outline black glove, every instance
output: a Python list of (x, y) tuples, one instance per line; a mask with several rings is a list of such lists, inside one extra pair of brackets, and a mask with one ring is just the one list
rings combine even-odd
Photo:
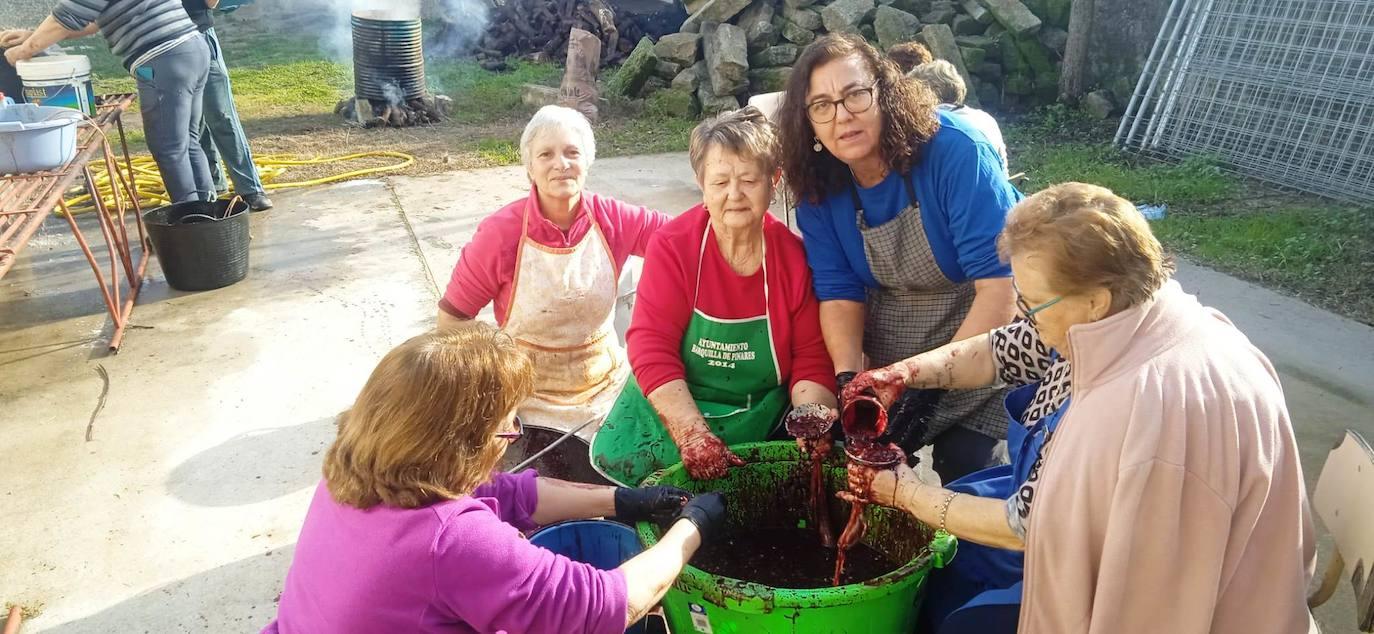
[(924, 446), (931, 419), (939, 402), (945, 391), (937, 389), (907, 389), (888, 410), (888, 430), (883, 440), (897, 444), (909, 457)]
[[(857, 376), (856, 372), (848, 371), (850, 372), (841, 372), (836, 375), (837, 388), (836, 393), (837, 397), (842, 394), (846, 386)], [(843, 409), (844, 404), (841, 400), (840, 405), (840, 409)]]
[(711, 535), (720, 530), (725, 520), (726, 503), (723, 495), (719, 492), (710, 492), (697, 495), (682, 508), (676, 519), (686, 519), (696, 526), (704, 541)]
[(688, 491), (669, 486), (654, 486), (656, 487), (636, 488), (619, 487), (614, 491), (615, 518), (627, 522), (646, 521), (670, 518), (679, 512), (692, 496)]

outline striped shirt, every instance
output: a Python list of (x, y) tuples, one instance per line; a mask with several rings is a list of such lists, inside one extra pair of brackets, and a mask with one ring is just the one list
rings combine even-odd
[(127, 70), (141, 56), (157, 47), (179, 39), (198, 31), (179, 0), (59, 0), (51, 15), (64, 27), (77, 32), (95, 21), (116, 56), (121, 57)]

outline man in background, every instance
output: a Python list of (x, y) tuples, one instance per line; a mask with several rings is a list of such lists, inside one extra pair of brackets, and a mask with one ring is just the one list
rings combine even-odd
[(203, 123), (199, 142), (208, 160), (215, 189), (222, 196), (229, 189), (221, 163), (222, 158), (235, 192), (240, 195), (253, 211), (262, 211), (272, 208), (273, 204), (266, 195), (253, 159), (249, 145), (235, 106), (230, 80), (221, 45), (214, 28), (214, 21), (211, 11), (219, 4), (219, 0), (182, 0), (182, 4), (204, 38), (211, 54), (210, 68), (203, 99)]
[(934, 60), (920, 65), (907, 74), (908, 79), (920, 81), (933, 91), (940, 103), (938, 108), (959, 117), (984, 134), (996, 149), (1002, 160), (1004, 172), (1008, 166), (1006, 146), (996, 120), (986, 112), (965, 104), (966, 85), (954, 65), (945, 60)]

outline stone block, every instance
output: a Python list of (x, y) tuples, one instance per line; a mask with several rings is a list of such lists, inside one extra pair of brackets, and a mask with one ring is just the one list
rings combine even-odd
[(784, 6), (781, 14), (784, 18), (805, 29), (815, 31), (821, 28), (823, 24), (821, 16), (817, 11), (807, 8), (797, 8), (795, 9)]
[(816, 4), (818, 0), (783, 0), (784, 9), (789, 8), (793, 8), (793, 9), (810, 7)]
[(698, 61), (693, 65), (683, 70), (674, 78), (670, 84), (670, 89), (679, 89), (684, 90), (690, 93), (695, 93), (703, 82), (703, 80), (706, 75), (706, 66), (704, 61)]
[(1069, 25), (1072, 0), (1040, 0), (1041, 9), (1035, 13), (1047, 24), (1062, 29), (1067, 29)]
[(1050, 74), (1056, 72), (1056, 67), (1049, 50), (1045, 48), (1042, 44), (1032, 37), (1007, 37), (1013, 42), (1028, 66), (1032, 74), (1037, 76)]
[[(952, 30), (945, 24), (928, 24), (923, 28), (921, 33), (926, 45), (935, 58), (947, 60), (956, 68), (966, 85), (972, 85), (972, 79), (964, 64), (961, 52), (955, 41)], [(978, 106), (974, 100), (977, 95), (971, 95), (968, 97), (970, 105)]]
[(658, 59), (654, 51), (656, 46), (650, 38), (644, 37), (639, 42), (617, 72), (613, 75), (606, 85), (608, 92), (624, 97), (633, 98), (639, 95), (645, 83), (652, 75), (657, 65)]
[(677, 62), (670, 61), (660, 58), (655, 68), (654, 76), (660, 78), (670, 81), (678, 75), (682, 71), (685, 66)]
[(995, 83), (983, 82), (976, 88), (976, 95), (982, 108), (986, 110), (998, 110), (1002, 107), (1001, 92), (999, 88)]
[(1041, 44), (1054, 53), (1056, 57), (1062, 58), (1065, 51), (1068, 39), (1068, 35), (1066, 31), (1060, 28), (1052, 26), (1043, 26), (1040, 31), (1036, 34), (1036, 38)]
[(780, 33), (784, 39), (800, 46), (805, 46), (815, 40), (816, 36), (814, 32), (803, 28), (789, 21), (779, 18), (775, 25), (781, 24)]
[(859, 34), (867, 41), (877, 47), (877, 38), (875, 29), (871, 23), (865, 23), (859, 26)]
[(982, 64), (986, 59), (987, 52), (983, 49), (977, 48), (973, 48), (959, 47), (960, 52), (966, 68), (975, 68)]
[(961, 14), (955, 16), (951, 24), (952, 31), (957, 35), (972, 35), (981, 33), (985, 27), (977, 22), (975, 19), (967, 15)]
[(956, 36), (955, 41), (958, 46), (963, 47), (988, 49), (993, 47), (997, 44), (997, 39), (983, 35), (967, 35), (963, 36)]
[(657, 76), (650, 76), (646, 81), (640, 92), (640, 96), (647, 96), (666, 89), (670, 86), (669, 81)]
[(894, 0), (891, 6), (917, 16), (923, 15), (931, 10), (931, 0)]
[(693, 64), (698, 59), (700, 52), (701, 35), (697, 33), (674, 33), (665, 35), (659, 39), (654, 48), (656, 56), (661, 59), (687, 66)]
[(725, 23), (738, 15), (749, 5), (751, 0), (708, 0), (699, 10), (689, 16), (681, 28), (681, 32), (700, 32), (702, 25), (712, 22), (717, 23)]
[(993, 84), (1001, 81), (1003, 77), (1003, 67), (999, 64), (986, 61), (976, 67), (970, 69), (973, 75)]
[(748, 74), (750, 87), (749, 91), (754, 94), (777, 92), (784, 90), (792, 71), (792, 67), (785, 67), (763, 68), (751, 69)]
[(747, 33), (759, 23), (771, 23), (777, 12), (771, 0), (755, 0), (736, 17), (735, 24)]
[(741, 105), (738, 99), (734, 94), (718, 95), (711, 91), (710, 82), (703, 82), (698, 90), (697, 95), (702, 115), (713, 115), (722, 111), (738, 109)]
[(836, 0), (831, 4), (825, 7), (821, 12), (822, 21), (827, 31), (834, 33), (849, 32), (857, 32), (859, 25), (866, 21), (875, 8), (874, 0)]
[(1032, 94), (1035, 88), (1033, 78), (1027, 75), (1018, 74), (1006, 77), (1003, 82), (1003, 90), (1008, 94), (1022, 96), (1027, 96)]
[(1085, 112), (1098, 119), (1107, 119), (1115, 113), (1116, 109), (1116, 104), (1109, 90), (1097, 90), (1087, 94), (1082, 98), (1080, 106)]
[(558, 103), (559, 95), (559, 88), (555, 87), (533, 84), (522, 84), (520, 89), (521, 95), (521, 102), (526, 105), (537, 108), (549, 105), (554, 105)]
[(1001, 24), (1008, 32), (1018, 35), (1036, 32), (1042, 25), (1042, 21), (1019, 0), (979, 0), (993, 15), (997, 22)]
[(891, 6), (881, 6), (876, 9), (873, 22), (876, 36), (881, 50), (885, 51), (898, 44), (910, 41), (919, 33), (922, 24), (916, 16)]
[(795, 62), (801, 49), (795, 44), (780, 44), (763, 50), (750, 56), (749, 61), (750, 68), (776, 67), (789, 66)]
[(998, 22), (995, 21), (989, 25), (983, 34), (986, 36), (996, 38), (1006, 33), (1006, 29)]
[(684, 119), (691, 119), (697, 115), (697, 109), (696, 98), (693, 92), (678, 88), (669, 88), (652, 94), (647, 97), (645, 103), (645, 111), (652, 116)]
[(958, 14), (956, 10), (946, 7), (936, 7), (925, 13), (920, 19), (923, 24), (950, 24)]
[(985, 25), (992, 23), (994, 19), (991, 13), (976, 0), (960, 0), (960, 7), (963, 12), (971, 17), (980, 24)]
[(698, 11), (706, 4), (708, 0), (687, 0), (683, 3), (687, 14), (690, 16)]
[(778, 43), (779, 35), (777, 28), (770, 22), (759, 22), (754, 24), (745, 32), (747, 45), (751, 53), (757, 52)]
[(712, 93), (716, 95), (733, 95), (744, 91), (748, 86), (747, 72), (749, 68), (747, 44), (743, 31), (737, 25), (707, 23), (702, 26), (703, 43), (707, 72)]

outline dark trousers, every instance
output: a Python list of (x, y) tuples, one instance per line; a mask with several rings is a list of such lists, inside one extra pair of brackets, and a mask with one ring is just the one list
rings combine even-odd
[(982, 469), (1006, 463), (1004, 442), (957, 425), (936, 436), (932, 444), (933, 461), (932, 468), (941, 478), (942, 483), (947, 484), (964, 476)]
[(208, 163), (200, 145), (204, 91), (209, 71), (210, 53), (203, 37), (193, 37), (148, 62), (143, 69), (135, 69), (146, 142), (157, 164), (171, 202), (206, 201), (214, 200), (214, 191)]

